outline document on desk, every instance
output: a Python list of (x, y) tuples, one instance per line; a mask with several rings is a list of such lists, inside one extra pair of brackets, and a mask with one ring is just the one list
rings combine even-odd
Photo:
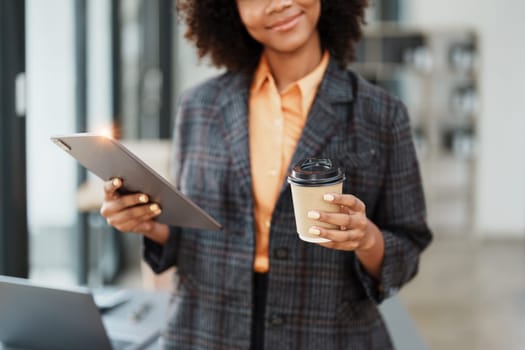
[[(146, 335), (153, 331), (157, 330), (160, 336), (160, 330), (167, 324), (168, 312), (167, 314), (169, 295), (167, 292), (151, 292), (136, 290), (129, 290), (130, 298), (128, 302), (106, 312), (103, 317), (104, 324), (109, 333), (111, 338), (118, 338), (127, 334)], [(151, 350), (159, 348), (158, 343), (154, 341), (145, 348)]]
[(139, 192), (147, 194), (153, 202), (160, 204), (163, 213), (156, 219), (160, 222), (175, 226), (213, 230), (221, 230), (221, 225), (213, 218), (189, 198), (171, 184), (118, 141), (107, 136), (85, 133), (51, 137), (53, 142), (77, 160), (86, 168), (103, 180), (107, 181), (113, 178), (121, 178), (123, 182), (123, 193), (135, 193)]
[(101, 312), (103, 313), (121, 305), (124, 303), (128, 302), (131, 297), (130, 292), (124, 289), (108, 288), (97, 288), (92, 290), (93, 296), (95, 303)]

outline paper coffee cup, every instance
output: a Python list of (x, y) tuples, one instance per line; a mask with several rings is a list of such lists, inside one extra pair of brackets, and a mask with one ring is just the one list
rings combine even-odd
[(291, 187), (292, 195), (297, 231), (301, 239), (308, 242), (317, 243), (329, 242), (330, 240), (313, 235), (308, 233), (309, 227), (316, 226), (327, 228), (337, 228), (338, 226), (321, 222), (308, 218), (307, 213), (312, 210), (331, 212), (339, 212), (339, 206), (325, 201), (322, 197), (328, 193), (342, 193), (342, 186), (345, 178), (343, 170), (335, 165), (330, 159), (323, 159), (309, 158), (301, 161), (293, 166), (291, 174), (287, 177)]

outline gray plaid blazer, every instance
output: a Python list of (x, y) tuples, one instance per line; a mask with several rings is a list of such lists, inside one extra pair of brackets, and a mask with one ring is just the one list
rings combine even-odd
[[(354, 253), (332, 250), (301, 241), (297, 236), (289, 185), (284, 180), (272, 219), (265, 336), (265, 349), (343, 349), (364, 350), (393, 348), (389, 336), (377, 308), (377, 303), (392, 295), (416, 274), (420, 252), (431, 242), (431, 233), (426, 223), (423, 191), (407, 113), (401, 103), (350, 71), (340, 69), (332, 59), (322, 81), (291, 164), (307, 157), (320, 156), (336, 159), (344, 166), (347, 177), (343, 187), (345, 193), (354, 194), (366, 203), (368, 217), (383, 231), (385, 251), (381, 280), (376, 282), (361, 266)], [(226, 73), (194, 88), (183, 96), (179, 102), (174, 138), (175, 148), (175, 179), (178, 187), (224, 226), (222, 232), (204, 231), (173, 227), (168, 242), (164, 247), (144, 239), (144, 258), (157, 273), (171, 266), (177, 266), (169, 320), (163, 337), (166, 348), (185, 349), (249, 349), (252, 312), (254, 237), (253, 201), (248, 142), (248, 103), (250, 79), (238, 74)]]

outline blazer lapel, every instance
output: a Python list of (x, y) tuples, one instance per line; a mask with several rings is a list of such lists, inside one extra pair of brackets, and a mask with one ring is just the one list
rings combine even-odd
[(224, 105), (224, 109), (221, 113), (224, 119), (224, 137), (231, 153), (232, 161), (231, 168), (237, 174), (240, 190), (244, 191), (248, 198), (251, 198), (252, 188), (251, 169), (249, 152), (248, 117), (248, 108), (249, 80), (240, 75), (231, 85), (229, 90), (231, 91), (228, 102)]
[[(346, 108), (346, 104), (352, 101), (353, 97), (352, 84), (347, 71), (338, 67), (335, 61), (331, 59), (324, 77), (322, 81), (308, 117), (307, 121), (297, 146), (291, 162), (288, 166), (288, 173), (290, 172), (292, 165), (305, 158), (317, 156), (328, 142), (337, 129), (346, 120), (346, 114), (338, 109)], [(227, 87), (230, 92), (229, 98), (221, 113), (224, 119), (224, 134), (225, 141), (229, 146), (233, 162), (232, 169), (237, 175), (241, 190), (251, 199), (252, 185), (251, 168), (249, 152), (249, 131), (248, 104), (250, 80), (243, 76), (239, 76)], [(284, 180), (282, 192), (289, 184)]]
[[(341, 127), (347, 117), (347, 104), (353, 100), (353, 91), (352, 84), (347, 71), (338, 67), (335, 61), (331, 59), (324, 77), (319, 88), (303, 131), (297, 145), (296, 150), (288, 167), (289, 174), (293, 165), (305, 158), (318, 156), (334, 134), (338, 127)], [(284, 181), (282, 191), (287, 188), (288, 182)]]

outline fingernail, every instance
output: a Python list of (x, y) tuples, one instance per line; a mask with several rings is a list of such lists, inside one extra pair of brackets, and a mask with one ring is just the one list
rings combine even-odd
[(147, 203), (149, 200), (147, 195), (143, 194), (142, 193), (139, 197), (139, 202), (143, 203)]
[(121, 184), (121, 180), (118, 178), (114, 178), (112, 181), (112, 185), (115, 187), (119, 187)]
[(309, 211), (307, 214), (308, 218), (313, 219), (319, 219), (320, 217), (320, 213), (316, 211)]
[(320, 230), (315, 227), (310, 227), (308, 231), (309, 235), (310, 234), (319, 236), (321, 232), (320, 231)]
[(335, 197), (331, 194), (325, 194), (323, 197), (324, 200), (330, 202), (334, 201), (335, 199)]
[(149, 208), (152, 212), (156, 212), (160, 211), (160, 206), (159, 208), (158, 204), (154, 203), (155, 204), (151, 204), (149, 207)]

